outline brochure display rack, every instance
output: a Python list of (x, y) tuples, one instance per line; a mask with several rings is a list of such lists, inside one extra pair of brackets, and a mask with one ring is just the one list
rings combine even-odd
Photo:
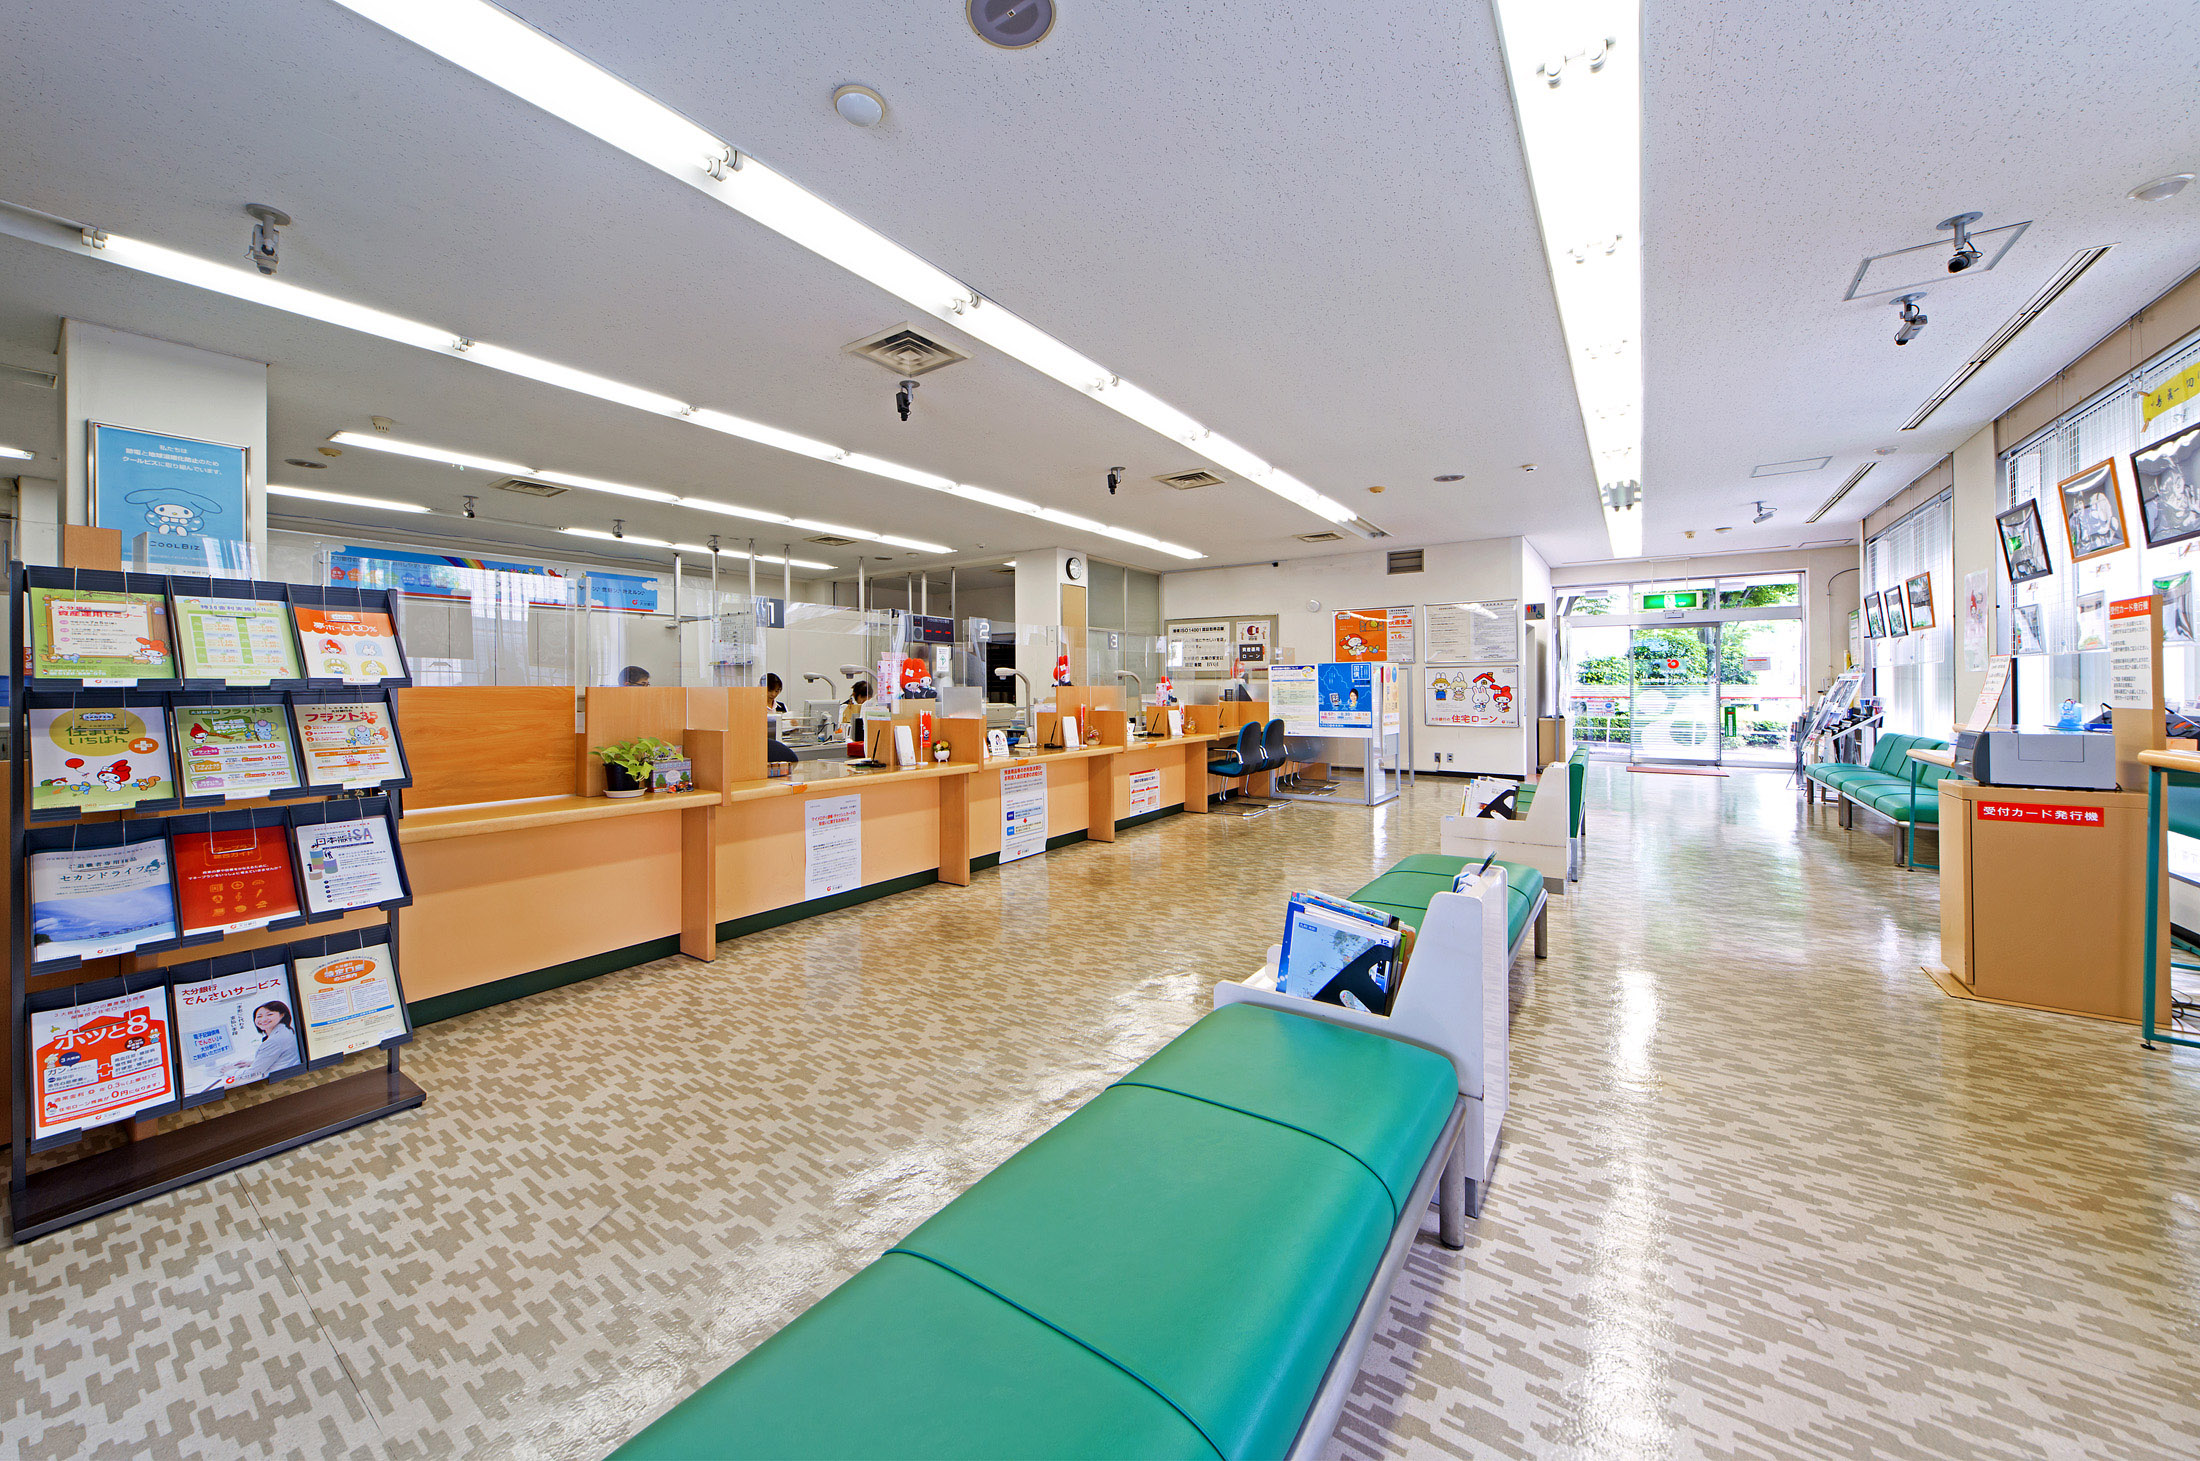
[[(396, 959), (399, 908), (412, 902), (397, 832), (408, 771), (392, 690), (410, 684), (386, 592), (16, 564), (12, 566), (10, 847), (14, 861), (9, 982), (13, 1058), (10, 1209), (18, 1243), (424, 1102), (424, 1091), (400, 1070), (399, 1050), (412, 1036)], [(373, 1066), (279, 1095), (250, 1090), (365, 1053)], [(159, 1131), (155, 1117), (203, 1105), (201, 1117)]]

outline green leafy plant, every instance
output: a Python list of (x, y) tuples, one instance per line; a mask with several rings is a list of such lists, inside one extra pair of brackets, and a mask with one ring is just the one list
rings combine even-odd
[(638, 783), (647, 784), (650, 764), (659, 758), (679, 756), (679, 748), (658, 738), (643, 736), (594, 748), (592, 752), (608, 766), (617, 766)]

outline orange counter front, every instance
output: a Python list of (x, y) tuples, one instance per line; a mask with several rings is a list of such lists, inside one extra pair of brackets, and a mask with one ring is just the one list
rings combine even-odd
[[(400, 966), (417, 1019), (426, 1022), (677, 952), (710, 958), (717, 940), (937, 880), (961, 884), (997, 860), (1001, 843), (1001, 771), (1010, 765), (1046, 765), (1049, 842), (1080, 836), (1111, 842), (1130, 808), (1132, 776), (1158, 770), (1158, 812), (1183, 807), (1188, 782), (1204, 793), (1211, 732), (1011, 758), (834, 775), (818, 762), (796, 766), (797, 779), (766, 777), (761, 689), (590, 688), (577, 732), (570, 688), (426, 688), (400, 691), (399, 713), (416, 777), (400, 832), (416, 902), (400, 923)], [(854, 794), (861, 799), (861, 886), (805, 903), (805, 810), (810, 799)], [(682, 745), (695, 766), (696, 791), (608, 800), (591, 746), (646, 733)]]

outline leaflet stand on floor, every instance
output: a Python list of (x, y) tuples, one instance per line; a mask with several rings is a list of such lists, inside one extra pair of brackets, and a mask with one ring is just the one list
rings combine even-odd
[[(52, 970), (33, 970), (28, 840), (48, 841), (74, 823), (107, 840), (126, 840), (172, 816), (206, 817), (169, 800), (116, 813), (120, 822), (27, 816), (33, 786), (26, 696), (44, 707), (108, 707), (128, 696), (164, 717), (175, 702), (207, 699), (178, 678), (145, 687), (28, 677), (26, 627), (33, 584), (161, 594), (167, 603), (171, 658), (177, 657), (174, 596), (237, 590), (237, 583), (119, 571), (120, 549), (119, 533), (70, 527), (64, 537), (73, 566), (59, 569), (10, 564), (11, 622), (9, 660), (11, 747), (10, 845), (14, 871), (9, 965), (12, 1068), (10, 1209), (12, 1239), (17, 1244), (423, 1103), (424, 1090), (400, 1070), (399, 1046), (412, 1038), (409, 1014), (401, 1033), (356, 1054), (382, 1054), (374, 1068), (275, 1096), (249, 1090), (246, 1105), (159, 1131), (153, 1116), (176, 1107), (174, 1100), (120, 1123), (125, 1140), (101, 1145), (102, 1127), (37, 1141), (40, 1153), (88, 1141), (93, 1148), (71, 1159), (32, 1168), (34, 1117), (30, 1012), (57, 990), (109, 983), (132, 993), (171, 983), (171, 970), (142, 950), (104, 958), (54, 961)], [(399, 1007), (403, 1009), (402, 974), (396, 966), (398, 907), (411, 901), (395, 836), (402, 792), (396, 781), (384, 787), (328, 796), (295, 791), (285, 803), (320, 820), (366, 806), (355, 798), (386, 796), (390, 847), (404, 895), (320, 919), (375, 914), (383, 921), (301, 941), (211, 932), (162, 941), (161, 950), (202, 944), (184, 959), (221, 958), (220, 946), (233, 937), (270, 952), (327, 954), (371, 939), (388, 944)], [(392, 611), (387, 591), (358, 591), (356, 606)], [(171, 1096), (181, 1092), (181, 1062), (171, 1048)], [(301, 1038), (300, 1068), (335, 1063), (340, 1055), (315, 1062)], [(283, 585), (254, 584), (281, 595), (286, 616), (293, 612)], [(265, 698), (290, 703), (282, 689), (269, 688)], [(296, 877), (296, 842), (289, 850)]]

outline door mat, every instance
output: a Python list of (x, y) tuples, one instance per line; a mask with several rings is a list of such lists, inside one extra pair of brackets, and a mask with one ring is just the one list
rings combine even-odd
[(1727, 770), (1714, 768), (1677, 767), (1631, 764), (1626, 768), (1630, 773), (1647, 774), (1664, 774), (1690, 776), (1725, 777), (1729, 775)]

